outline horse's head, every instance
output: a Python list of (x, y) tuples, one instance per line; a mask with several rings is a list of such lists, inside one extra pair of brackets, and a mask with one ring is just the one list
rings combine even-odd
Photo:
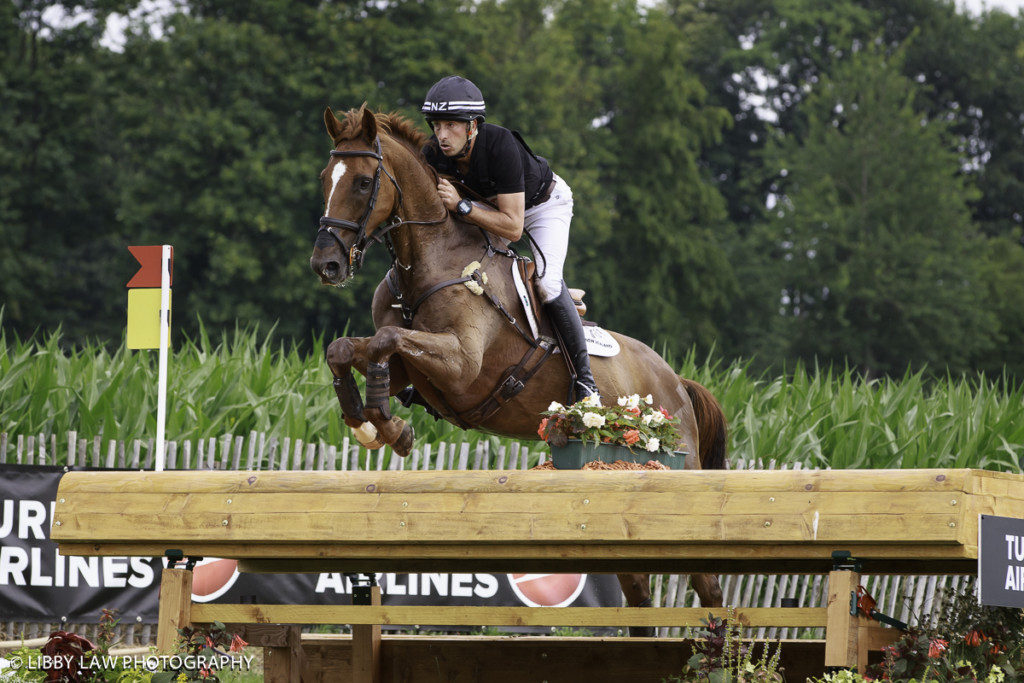
[[(321, 173), (325, 207), (310, 262), (311, 267), (324, 284), (343, 285), (361, 265), (363, 254), (371, 239), (377, 239), (376, 228), (396, 213), (400, 200), (400, 190), (392, 174), (385, 166), (377, 118), (364, 104), (359, 110), (348, 112), (343, 121), (338, 119), (329, 107), (324, 112), (324, 122), (335, 146), (327, 166)], [(384, 175), (390, 182), (383, 181)]]

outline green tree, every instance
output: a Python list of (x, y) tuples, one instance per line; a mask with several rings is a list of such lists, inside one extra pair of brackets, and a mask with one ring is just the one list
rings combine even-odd
[(801, 109), (807, 120), (805, 136), (778, 138), (767, 149), (768, 165), (779, 169), (778, 202), (766, 236), (780, 275), (782, 327), (790, 341), (788, 353), (803, 358), (817, 357), (841, 363), (846, 359), (868, 374), (902, 371), (907, 362), (968, 371), (972, 355), (989, 351), (996, 324), (993, 314), (977, 304), (978, 274), (983, 265), (982, 242), (975, 237), (967, 203), (976, 195), (958, 174), (958, 158), (948, 147), (945, 124), (925, 119), (914, 101), (920, 89), (900, 73), (900, 63), (870, 48), (846, 57), (808, 96)]
[(87, 3), (79, 8), (90, 11), (93, 19), (72, 25), (49, 24), (47, 8), (62, 7), (70, 14), (72, 3), (14, 2), (0, 5), (0, 144), (0, 301), (5, 307), (4, 324), (25, 335), (37, 328), (63, 325), (77, 337), (109, 333), (102, 323), (125, 306), (124, 281), (112, 281), (106, 272), (110, 257), (120, 246), (108, 227), (114, 223), (112, 195), (115, 161), (105, 143), (114, 135), (108, 103), (115, 87), (106, 76), (109, 63), (98, 43), (104, 19), (114, 3)]

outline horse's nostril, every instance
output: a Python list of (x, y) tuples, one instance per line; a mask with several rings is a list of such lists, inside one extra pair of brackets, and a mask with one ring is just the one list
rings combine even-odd
[(339, 274), (340, 268), (340, 264), (335, 261), (329, 261), (324, 265), (323, 270), (324, 275), (331, 278), (335, 277)]

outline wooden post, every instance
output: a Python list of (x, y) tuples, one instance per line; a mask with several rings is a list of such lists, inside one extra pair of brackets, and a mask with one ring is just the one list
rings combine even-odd
[[(269, 683), (300, 683), (303, 679), (303, 671), (305, 667), (305, 659), (301, 643), (301, 628), (296, 625), (275, 625), (271, 628), (280, 629), (283, 637), (283, 642), (275, 642), (271, 645), (264, 645), (264, 682)], [(307, 672), (306, 680), (312, 680)]]
[[(362, 625), (352, 623), (352, 659), (353, 683), (380, 683), (380, 662), (381, 628), (380, 624)], [(353, 604), (367, 604), (375, 606), (381, 606), (381, 591), (378, 585), (353, 587)]]
[(162, 573), (160, 591), (157, 642), (157, 651), (162, 654), (173, 654), (178, 636), (178, 629), (191, 624), (191, 599), (193, 574), (190, 570), (165, 568)]
[(825, 658), (825, 667), (853, 668), (858, 665), (858, 619), (856, 615), (851, 614), (851, 598), (860, 582), (860, 573), (852, 570), (838, 570), (829, 573), (828, 584), (827, 616)]

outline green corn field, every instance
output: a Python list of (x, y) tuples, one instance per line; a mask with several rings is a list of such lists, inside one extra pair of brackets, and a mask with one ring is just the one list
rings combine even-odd
[[(855, 372), (799, 366), (781, 377), (756, 376), (743, 361), (698, 360), (693, 352), (676, 364), (681, 374), (703, 383), (718, 397), (729, 420), (730, 456), (732, 460), (797, 463), (812, 467), (861, 468), (969, 467), (1019, 472), (1024, 454), (1024, 390), (1003, 380), (982, 377), (937, 379), (919, 371), (894, 379), (863, 380)], [(169, 364), (167, 439), (198, 439), (254, 431), (311, 442), (340, 443), (346, 432), (322, 355), (300, 353), (295, 346), (271, 341), (274, 332), (240, 327), (216, 341), (204, 331), (174, 348)], [(58, 332), (22, 341), (0, 330), (0, 431), (10, 435), (61, 434), (74, 429), (81, 437), (128, 440), (155, 434), (157, 352), (128, 350), (123, 346), (111, 353), (98, 343), (67, 351)], [(394, 403), (393, 411), (414, 423), (418, 445), (445, 441), (491, 440), (494, 446), (505, 441), (482, 433), (465, 433), (448, 423), (436, 422), (417, 407), (409, 411)], [(322, 348), (322, 340), (314, 340), (313, 348)]]

